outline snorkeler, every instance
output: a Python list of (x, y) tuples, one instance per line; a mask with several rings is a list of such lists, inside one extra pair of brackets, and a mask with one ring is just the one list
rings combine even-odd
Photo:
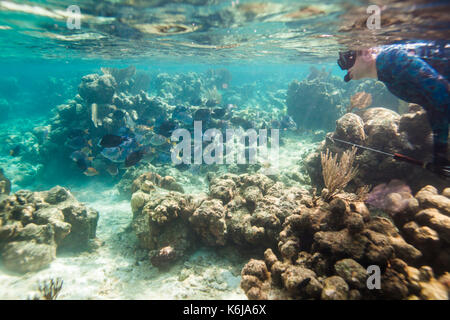
[(450, 113), (449, 109), (450, 103), (450, 86), (449, 81), (450, 67), (448, 61), (449, 50), (448, 45), (442, 44), (427, 45), (423, 44), (399, 44), (367, 49), (357, 51), (339, 52), (338, 64), (342, 70), (349, 70), (343, 81), (358, 80), (364, 78), (375, 78), (384, 83), (390, 92), (405, 101), (421, 105), (426, 111), (433, 133), (433, 159), (432, 163), (427, 164), (426, 168), (440, 175), (449, 176), (450, 162), (447, 156)]

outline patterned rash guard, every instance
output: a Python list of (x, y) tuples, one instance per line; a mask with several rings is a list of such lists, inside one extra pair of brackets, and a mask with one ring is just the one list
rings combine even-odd
[(428, 118), (433, 131), (434, 149), (434, 163), (440, 165), (448, 165), (447, 152), (449, 123), (450, 119), (450, 96), (448, 50), (450, 50), (448, 46), (443, 46), (437, 50), (430, 46), (415, 47), (406, 44), (404, 45), (394, 45), (382, 47), (376, 59), (376, 66), (379, 80), (383, 82), (392, 93), (401, 99), (410, 102), (418, 104), (426, 109)]

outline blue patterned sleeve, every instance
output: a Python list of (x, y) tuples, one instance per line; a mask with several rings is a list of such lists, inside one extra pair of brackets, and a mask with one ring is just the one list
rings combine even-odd
[(446, 160), (450, 111), (449, 113), (450, 99), (450, 86), (448, 81), (432, 67), (420, 58), (409, 52), (405, 49), (389, 49), (380, 53), (377, 59), (377, 68), (379, 80), (383, 81), (393, 93), (403, 100), (419, 104), (426, 109), (428, 118), (430, 122), (434, 135), (435, 159)]

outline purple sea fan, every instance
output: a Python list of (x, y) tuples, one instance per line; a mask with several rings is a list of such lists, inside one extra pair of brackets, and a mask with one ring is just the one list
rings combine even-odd
[(368, 195), (367, 199), (365, 202), (371, 206), (393, 214), (401, 211), (405, 209), (408, 204), (409, 199), (413, 198), (410, 187), (406, 185), (402, 180), (392, 179), (388, 184), (384, 183), (376, 186)]

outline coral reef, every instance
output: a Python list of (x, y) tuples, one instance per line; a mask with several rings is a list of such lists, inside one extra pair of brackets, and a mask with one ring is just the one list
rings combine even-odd
[[(320, 299), (325, 300), (370, 299), (447, 299), (450, 288), (448, 281), (449, 274), (440, 272), (440, 277), (436, 279), (432, 268), (421, 263), (431, 261), (424, 259), (429, 248), (421, 247), (422, 251), (407, 242), (391, 220), (382, 217), (372, 216), (363, 202), (346, 200), (348, 195), (338, 194), (329, 204), (319, 199), (313, 208), (303, 208), (286, 218), (282, 230), (279, 234), (278, 257), (271, 247), (264, 252), (264, 260), (250, 260), (242, 270), (241, 286), (249, 299)], [(370, 289), (367, 284), (370, 280), (369, 266), (375, 265), (380, 268), (381, 289)], [(424, 203), (436, 205), (436, 199), (431, 200), (430, 188), (420, 191), (416, 197), (422, 197)], [(432, 194), (439, 197), (441, 207), (449, 199), (444, 196)], [(446, 252), (449, 248), (443, 248), (441, 252)], [(447, 265), (443, 270), (449, 270)]]
[(312, 199), (307, 190), (296, 187), (287, 188), (280, 182), (276, 182), (261, 174), (247, 174), (237, 175), (228, 173), (212, 179), (209, 188), (209, 195), (185, 195), (175, 191), (168, 192), (161, 189), (163, 178), (150, 172), (142, 175), (133, 182), (131, 204), (133, 212), (133, 228), (138, 238), (141, 247), (150, 250), (151, 262), (167, 261), (172, 256), (174, 261), (184, 256), (188, 251), (199, 243), (209, 246), (223, 247), (229, 245), (239, 246), (244, 249), (253, 249), (257, 247), (275, 247), (278, 241), (278, 236), (287, 217), (297, 211), (299, 207), (312, 206)]
[(36, 271), (44, 268), (54, 260), (57, 250), (79, 251), (89, 249), (91, 242), (95, 237), (98, 213), (78, 202), (67, 189), (57, 186), (48, 191), (36, 192), (21, 190), (0, 202), (0, 246), (2, 253), (2, 263), (9, 270), (21, 273)]
[(413, 197), (411, 196), (402, 207), (398, 204), (402, 199), (401, 192), (393, 192), (389, 194), (390, 202), (401, 210), (391, 211), (390, 214), (401, 232), (403, 233), (408, 242), (412, 244), (422, 252), (423, 256), (422, 260), (427, 263), (437, 272), (441, 273), (450, 270), (450, 188), (444, 189), (441, 195), (435, 187), (429, 185), (424, 187)]
[[(414, 104), (410, 104), (409, 112), (401, 115), (391, 110), (383, 108), (369, 108), (360, 116), (350, 113), (346, 114), (336, 121), (336, 128), (334, 132), (327, 134), (327, 138), (319, 145), (317, 152), (310, 154), (305, 162), (312, 184), (318, 186), (323, 186), (320, 164), (320, 153), (328, 149), (333, 152), (340, 153), (350, 147), (332, 138), (336, 138), (393, 154), (398, 153), (424, 161), (430, 161), (432, 150), (429, 127), (423, 109)], [(349, 186), (355, 189), (364, 185), (377, 185), (395, 179), (404, 180), (415, 193), (425, 185), (430, 184), (442, 189), (447, 185), (445, 180), (423, 168), (404, 162), (398, 161), (386, 155), (367, 150), (359, 149), (354, 162), (359, 172), (353, 181)]]
[(288, 114), (294, 119), (298, 127), (309, 129), (332, 129), (336, 120), (341, 116), (343, 105), (340, 105), (341, 101), (341, 97), (339, 93), (339, 89), (335, 89), (334, 85), (322, 80), (321, 78), (315, 78), (312, 80), (304, 80), (300, 82), (295, 80), (289, 85), (286, 102)]
[[(120, 192), (130, 197), (127, 187), (144, 169), (135, 174), (135, 168), (125, 168), (119, 160), (104, 156), (98, 144), (101, 138), (107, 134), (136, 136), (147, 144), (155, 134), (160, 134), (167, 139), (175, 128), (193, 129), (193, 120), (201, 120), (204, 131), (210, 128), (229, 129), (254, 129), (275, 127), (281, 129), (295, 130), (286, 119), (285, 99), (286, 92), (281, 81), (261, 81), (240, 86), (231, 86), (231, 73), (225, 69), (209, 70), (203, 73), (192, 72), (171, 74), (163, 73), (149, 74), (132, 66), (124, 69), (110, 68), (102, 68), (102, 72), (89, 74), (82, 77), (78, 87), (78, 94), (52, 109), (53, 117), (48, 121), (36, 123), (24, 133), (2, 135), (6, 143), (0, 146), (0, 151), (6, 155), (15, 147), (20, 146), (18, 169), (12, 182), (23, 188), (27, 188), (44, 176), (49, 185), (59, 184), (63, 181), (78, 181), (84, 178), (83, 173), (88, 176), (92, 173), (119, 185)], [(171, 143), (164, 143), (147, 149), (148, 153), (142, 159), (149, 171), (154, 171), (149, 163), (166, 171), (165, 165), (171, 162), (170, 153)], [(246, 170), (255, 171), (260, 167), (248, 165), (230, 166), (230, 172), (241, 173)], [(86, 160), (89, 171), (85, 171), (73, 157), (74, 153)], [(201, 174), (216, 170), (210, 167)]]

